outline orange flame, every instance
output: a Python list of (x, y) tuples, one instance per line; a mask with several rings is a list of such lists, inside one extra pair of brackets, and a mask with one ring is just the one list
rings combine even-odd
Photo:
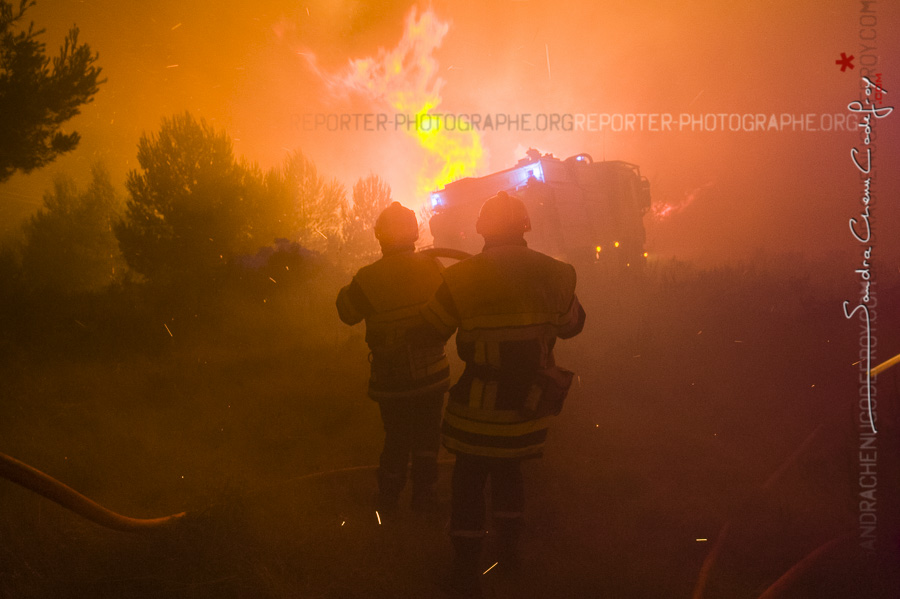
[[(406, 16), (404, 33), (397, 45), (391, 49), (379, 48), (376, 56), (351, 60), (344, 71), (333, 76), (318, 72), (335, 92), (348, 91), (358, 93), (374, 101), (386, 103), (409, 122), (410, 126), (401, 128), (416, 139), (418, 144), (425, 152), (425, 164), (418, 177), (417, 192), (421, 197), (459, 178), (473, 175), (481, 163), (483, 148), (480, 137), (476, 131), (449, 130), (427, 119), (441, 103), (441, 89), (446, 81), (439, 75), (439, 65), (435, 55), (450, 27), (448, 22), (440, 20), (430, 8), (419, 14), (415, 5)], [(315, 62), (311, 59), (310, 63), (315, 70)]]
[(706, 190), (711, 188), (715, 185), (714, 181), (710, 181), (691, 191), (685, 191), (683, 199), (679, 202), (670, 203), (664, 202), (654, 204), (651, 210), (652, 216), (658, 223), (684, 210), (691, 204)]

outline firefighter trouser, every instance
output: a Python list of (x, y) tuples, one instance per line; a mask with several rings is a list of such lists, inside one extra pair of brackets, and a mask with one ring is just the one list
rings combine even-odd
[(484, 534), (486, 505), (485, 496), (486, 481), (490, 478), (492, 520), (498, 534), (498, 548), (501, 553), (514, 553), (522, 525), (524, 504), (524, 487), (519, 458), (494, 458), (457, 454), (452, 480), (452, 500), (450, 534), (458, 559), (467, 560), (463, 553), (480, 551), (480, 540)]
[(429, 492), (437, 479), (437, 456), (440, 443), (440, 426), (444, 394), (441, 390), (420, 396), (401, 398), (380, 399), (379, 404), (385, 435), (378, 473), (378, 487), (381, 498), (390, 501), (395, 500), (405, 486), (408, 463), (412, 461), (411, 476), (414, 492)]

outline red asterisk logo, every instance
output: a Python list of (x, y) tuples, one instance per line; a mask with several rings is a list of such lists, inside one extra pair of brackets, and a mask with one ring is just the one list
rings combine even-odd
[(835, 64), (841, 65), (841, 71), (844, 72), (848, 66), (851, 70), (855, 67), (852, 62), (854, 58), (853, 54), (848, 57), (843, 51), (841, 54), (841, 58), (835, 61)]

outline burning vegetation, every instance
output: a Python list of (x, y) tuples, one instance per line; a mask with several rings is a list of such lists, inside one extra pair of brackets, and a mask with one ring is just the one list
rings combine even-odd
[[(379, 12), (358, 2), (225, 7), (216, 16), (195, 7), (134, 8), (132, 19), (86, 29), (87, 44), (70, 27), (57, 57), (47, 57), (41, 31), (25, 26), (25, 14), (54, 23), (41, 3), (0, 1), (0, 192), (6, 221), (0, 259), (0, 471), (12, 480), (44, 480), (41, 474), (9, 475), (19, 459), (85, 496), (68, 500), (121, 529), (152, 527), (140, 535), (105, 528), (0, 479), (0, 597), (439, 597), (452, 552), (447, 536), (453, 456), (440, 450), (436, 509), (424, 514), (410, 512), (408, 490), (395, 513), (376, 512), (373, 499), (383, 431), (378, 405), (366, 397), (369, 362), (364, 332), (340, 323), (334, 300), (353, 272), (381, 257), (372, 229), (379, 214), (395, 200), (418, 212), (420, 245), (481, 252), (474, 221), (483, 200), (501, 190), (520, 196), (531, 217), (530, 246), (573, 263), (587, 320), (582, 334), (556, 349), (559, 361), (575, 372), (569, 398), (553, 425), (544, 457), (525, 465), (529, 479), (522, 572), (512, 577), (497, 567), (497, 530), (489, 521), (480, 579), (487, 597), (874, 597), (893, 597), (898, 587), (898, 393), (895, 331), (900, 330), (900, 282), (880, 228), (892, 213), (866, 181), (863, 203), (871, 244), (858, 271), (859, 256), (827, 251), (833, 237), (848, 238), (845, 218), (832, 227), (833, 191), (847, 188), (822, 148), (847, 130), (809, 130), (807, 122), (825, 123), (822, 99), (800, 132), (685, 129), (674, 143), (675, 114), (717, 114), (713, 101), (736, 103), (719, 117), (788, 114), (778, 84), (757, 91), (768, 108), (746, 105), (740, 81), (725, 77), (708, 88), (708, 71), (685, 70), (681, 62), (728, 66), (704, 53), (745, 21), (773, 28), (754, 5), (738, 10), (700, 2), (718, 29), (681, 14), (658, 20), (648, 4), (621, 10), (580, 2), (573, 18), (530, 2), (426, 8), (393, 2)], [(866, 356), (845, 299), (862, 281), (865, 297)], [(140, 57), (106, 51), (148, 30)], [(43, 193), (41, 201), (15, 185), (32, 169)], [(861, 390), (870, 379), (866, 360), (882, 365), (865, 404)], [(616, 137), (648, 116), (639, 137)], [(777, 161), (797, 161), (788, 173), (771, 174)], [(456, 381), (464, 364), (450, 355), (451, 378)], [(746, 78), (758, 77), (762, 67), (749, 60)], [(813, 153), (799, 135), (818, 135)], [(821, 7), (797, 6), (809, 17)], [(808, 166), (820, 176), (797, 177)]]

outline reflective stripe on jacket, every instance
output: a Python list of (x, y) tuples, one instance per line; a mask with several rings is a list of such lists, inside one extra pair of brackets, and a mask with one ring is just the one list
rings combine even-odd
[(366, 320), (366, 341), (371, 351), (371, 368), (368, 393), (372, 399), (407, 397), (433, 391), (446, 390), (449, 386), (449, 365), (444, 349), (444, 340), (427, 327), (421, 315), (421, 309), (441, 283), (442, 265), (433, 258), (417, 253), (411, 248), (400, 251), (389, 251), (378, 261), (359, 270), (349, 285), (341, 289), (336, 302), (339, 315), (344, 322), (350, 325)]
[(570, 337), (580, 332), (584, 322), (584, 312), (575, 295), (576, 275), (573, 267), (521, 245), (487, 246), (482, 253), (447, 268), (443, 275), (444, 283), (424, 311), (425, 318), (447, 337), (457, 328), (457, 349), (467, 368), (451, 390), (442, 428), (444, 446), (454, 452), (495, 457), (526, 457), (541, 455), (549, 424), (549, 416), (542, 416), (538, 407), (546, 391), (545, 380), (538, 375), (541, 371), (555, 366), (552, 349), (558, 337)]

